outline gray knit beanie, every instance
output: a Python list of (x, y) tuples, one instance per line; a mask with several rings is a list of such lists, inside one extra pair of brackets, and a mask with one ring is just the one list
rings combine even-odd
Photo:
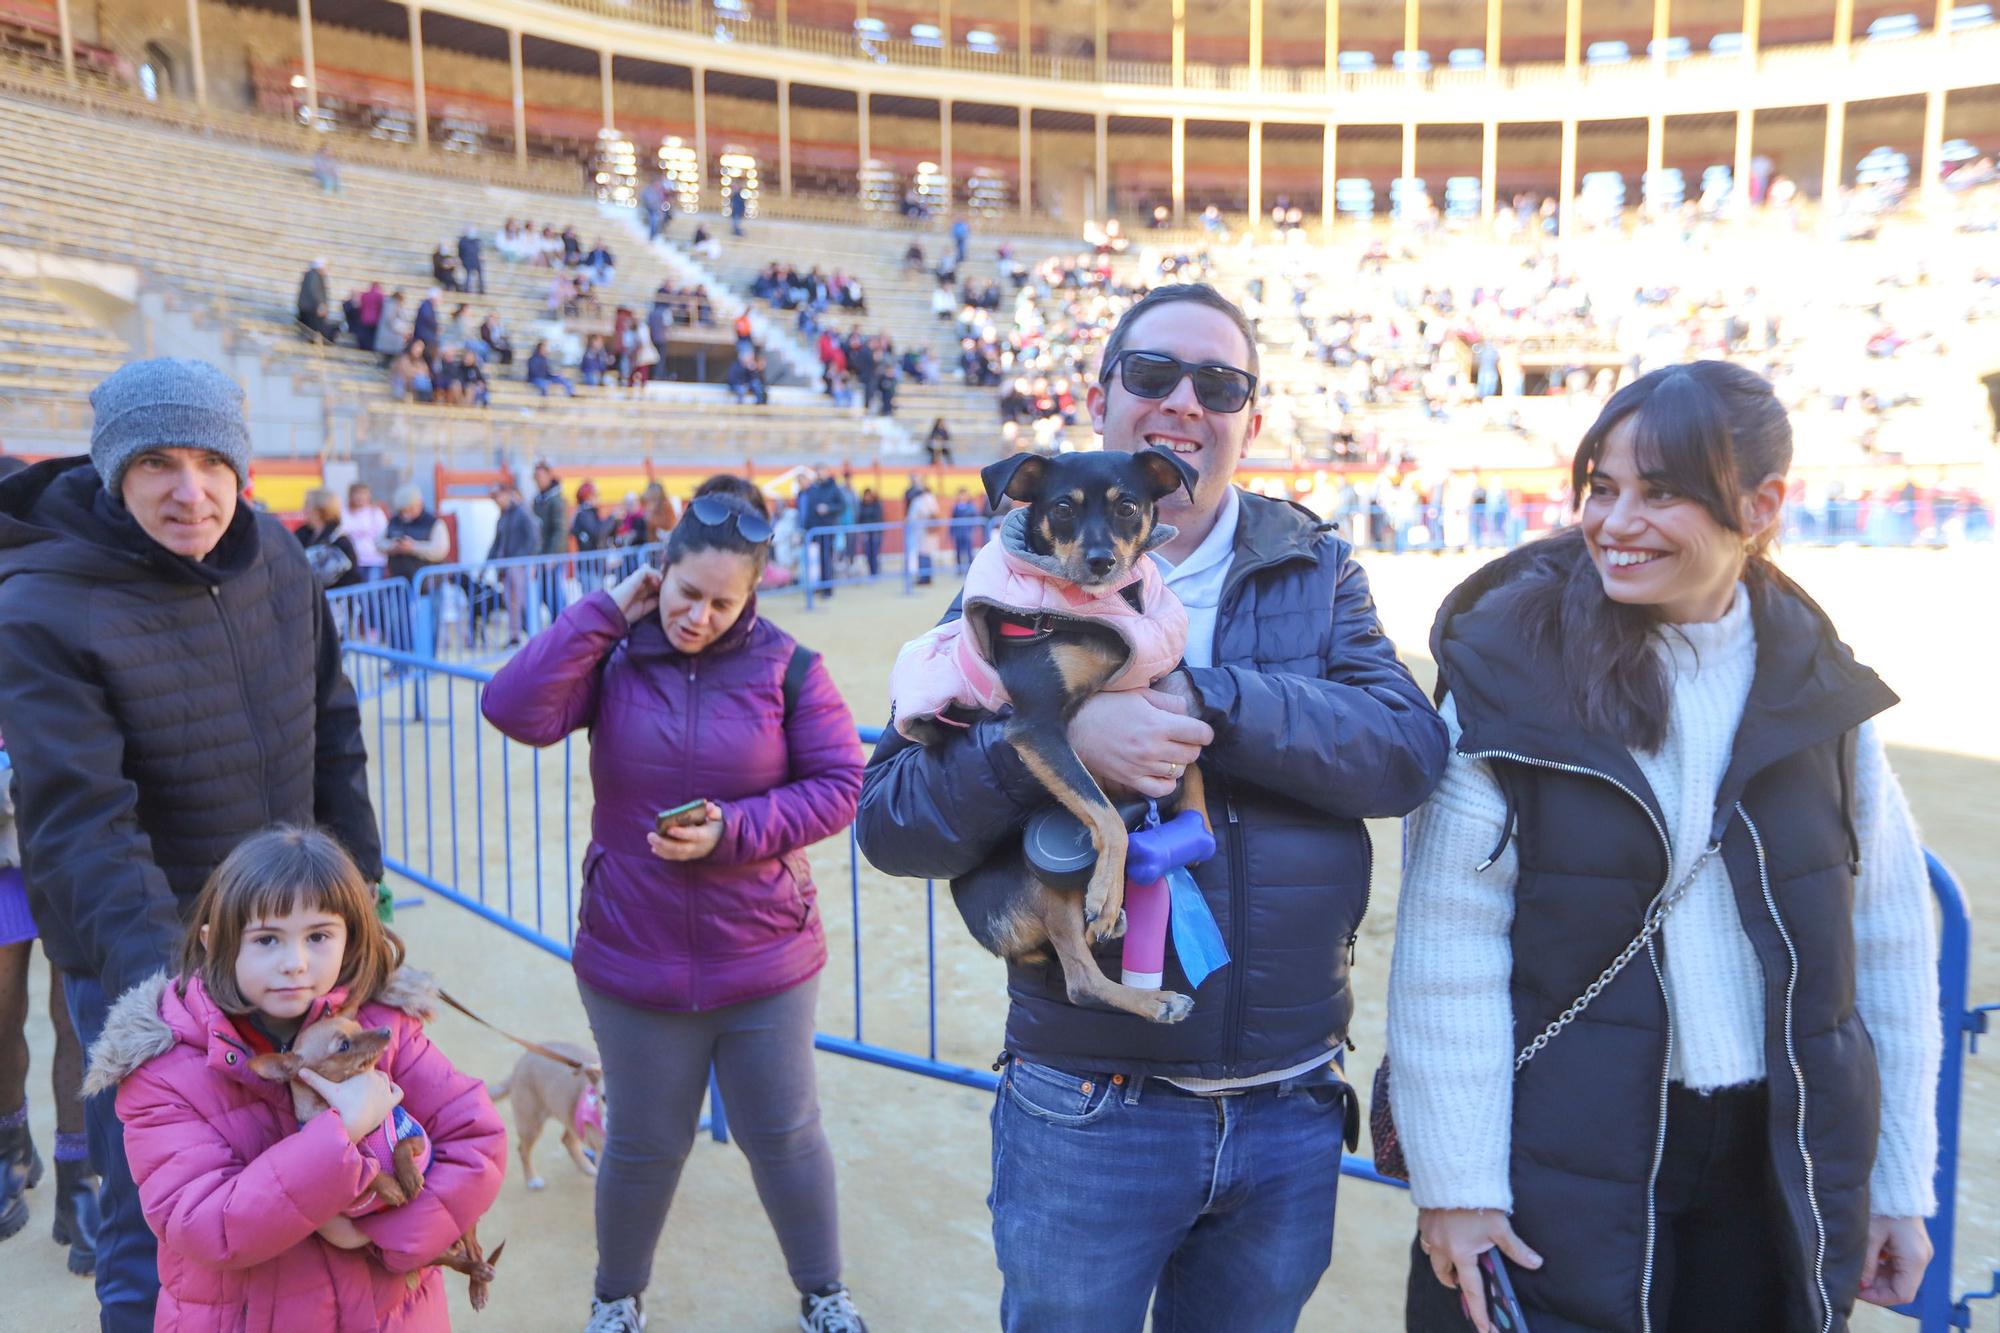
[(249, 484), (250, 441), (242, 410), (244, 395), (234, 380), (209, 363), (189, 358), (158, 358), (128, 363), (108, 377), (89, 395), (95, 416), (91, 442), (91, 459), (112, 496), (120, 494), (123, 473), (135, 457), (148, 449), (182, 447), (212, 451), (227, 460), (243, 485)]

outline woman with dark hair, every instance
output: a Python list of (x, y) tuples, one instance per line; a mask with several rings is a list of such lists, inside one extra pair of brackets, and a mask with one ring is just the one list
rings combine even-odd
[(588, 727), (594, 803), (573, 965), (603, 1064), (607, 1102), (615, 1107), (595, 1189), (599, 1268), (588, 1333), (637, 1333), (655, 1249), (696, 1127), (711, 1064), (801, 1299), (800, 1325), (810, 1333), (865, 1333), (840, 1277), (834, 1166), (817, 1107), (813, 1060), (815, 1000), (826, 951), (806, 849), (852, 823), (863, 765), (853, 720), (822, 662), (757, 613), (756, 588), (769, 554), (772, 523), (729, 480), (697, 495), (668, 537), (663, 571), (646, 567), (574, 604), (496, 673), (483, 699), (484, 716), (508, 736), (539, 747)]
[(1479, 1265), (1504, 1263), (1534, 1333), (1843, 1330), (1856, 1297), (1889, 1306), (1912, 1298), (1928, 1261), (1937, 1137), (1933, 1101), (1940, 1057), (1935, 934), (1917, 831), (1872, 719), (1897, 697), (1843, 645), (1828, 618), (1766, 555), (1779, 526), (1792, 450), (1790, 424), (1765, 380), (1712, 360), (1654, 371), (1612, 396), (1572, 464), (1579, 524), (1494, 562), (1450, 594), (1432, 632), (1441, 703), (1455, 746), (1443, 784), (1410, 822), (1390, 988), (1388, 1087), (1420, 1221), (1408, 1289), (1407, 1328), (1450, 1331), (1489, 1326)]

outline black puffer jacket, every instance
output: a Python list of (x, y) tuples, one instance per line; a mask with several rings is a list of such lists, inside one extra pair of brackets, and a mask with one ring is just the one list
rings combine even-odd
[(181, 946), (183, 916), (209, 873), (243, 837), (274, 821), (324, 824), (339, 837), (371, 880), (381, 875), (380, 843), (365, 781), (366, 759), (355, 696), (341, 669), (339, 645), (323, 594), (297, 542), (277, 522), (242, 503), (217, 549), (202, 563), (176, 556), (153, 542), (105, 489), (87, 457), (39, 463), (0, 484), (0, 727), (14, 761), (24, 867), (35, 920), (52, 963), (98, 979), (113, 996), (165, 965)]
[[(1769, 1152), (1784, 1223), (1782, 1252), (1759, 1257), (1784, 1273), (1787, 1319), (1770, 1333), (1838, 1333), (1854, 1301), (1869, 1217), (1868, 1186), (1878, 1138), (1879, 1086), (1872, 1042), (1855, 1007), (1853, 900), (1859, 850), (1852, 824), (1852, 731), (1896, 699), (1876, 674), (1856, 662), (1820, 609), (1782, 576), (1752, 571), (1748, 582), (1757, 649), (1754, 679), (1717, 797), (1711, 828), (1764, 977)], [(1487, 567), (1450, 595), (1433, 630), (1433, 653), (1463, 725), (1459, 751), (1489, 761), (1506, 795), (1519, 866), (1511, 940), (1515, 1047), (1526, 1045), (1576, 997), (1639, 930), (1649, 903), (1670, 883), (1664, 816), (1638, 765), (1620, 741), (1580, 730), (1564, 700), (1562, 660), (1531, 643), (1513, 606), (1486, 595), (1537, 562), (1566, 571), (1584, 555), (1581, 542), (1568, 538), (1537, 544)], [(1515, 1077), (1511, 1170), (1516, 1230), (1551, 1261), (1541, 1272), (1516, 1271), (1514, 1281), (1537, 1333), (1641, 1333), (1661, 1326), (1655, 1307), (1670, 1283), (1656, 1280), (1651, 1193), (1662, 1142), (1671, 1029), (1664, 990), (1667, 941), (1663, 933)], [(1415, 1280), (1432, 1282), (1426, 1260)]]
[[(1331, 526), (1293, 505), (1239, 492), (1240, 521), (1216, 623), (1213, 666), (1189, 671), (1216, 739), (1201, 759), (1219, 854), (1194, 872), (1229, 946), (1233, 961), (1203, 982), (1191, 1017), (1174, 1026), (1071, 1006), (1054, 963), (1010, 967), (1007, 1047), (1026, 1058), (1072, 1068), (1196, 1078), (1244, 1077), (1297, 1063), (1343, 1040), (1353, 1008), (1348, 973), (1350, 946), (1367, 906), (1371, 865), (1364, 818), (1400, 816), (1423, 802), (1443, 772), (1446, 729), (1380, 629), (1365, 576)], [(890, 730), (868, 766), (856, 827), (863, 851), (878, 868), (895, 875), (953, 877), (966, 873), (1013, 839), (1048, 797), (1004, 739), (1002, 722), (988, 718), (935, 750), (914, 746)], [(1186, 992), (1186, 980), (1169, 952), (1165, 986)], [(1115, 978), (1120, 946), (1113, 942), (1102, 960)]]

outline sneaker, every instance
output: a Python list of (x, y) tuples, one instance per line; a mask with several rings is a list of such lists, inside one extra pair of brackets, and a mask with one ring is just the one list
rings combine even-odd
[(849, 1291), (842, 1283), (834, 1282), (819, 1291), (802, 1294), (799, 1326), (803, 1333), (867, 1333), (867, 1326), (854, 1307)]
[(583, 1333), (638, 1333), (645, 1328), (646, 1319), (638, 1297), (628, 1296), (609, 1302), (593, 1297), (591, 1318)]

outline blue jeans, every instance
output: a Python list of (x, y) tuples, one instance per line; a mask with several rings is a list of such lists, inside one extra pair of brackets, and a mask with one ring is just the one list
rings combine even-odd
[[(115, 1091), (107, 1091), (84, 1100), (89, 1159), (100, 1179), (99, 1200), (101, 1220), (97, 1238), (95, 1280), (102, 1333), (146, 1333), (153, 1328), (159, 1286), (156, 1240), (143, 1215), (137, 1188), (125, 1156), (123, 1126), (115, 1111)], [(104, 1031), (110, 1004), (97, 978), (64, 973), (64, 994), (80, 1040), (88, 1050)]]
[(1198, 1097), (1160, 1082), (1069, 1072), (1015, 1059), (1007, 1065), (991, 1116), (993, 1184), (989, 1199), (997, 1261), (1004, 1279), (1000, 1325), (1011, 1333), (1124, 1333), (1143, 1329), (1149, 1304), (1155, 1333), (1261, 1333), (1291, 1330), (1330, 1262), (1346, 1099), (1323, 1070), (1290, 1082), (1223, 1097)]

